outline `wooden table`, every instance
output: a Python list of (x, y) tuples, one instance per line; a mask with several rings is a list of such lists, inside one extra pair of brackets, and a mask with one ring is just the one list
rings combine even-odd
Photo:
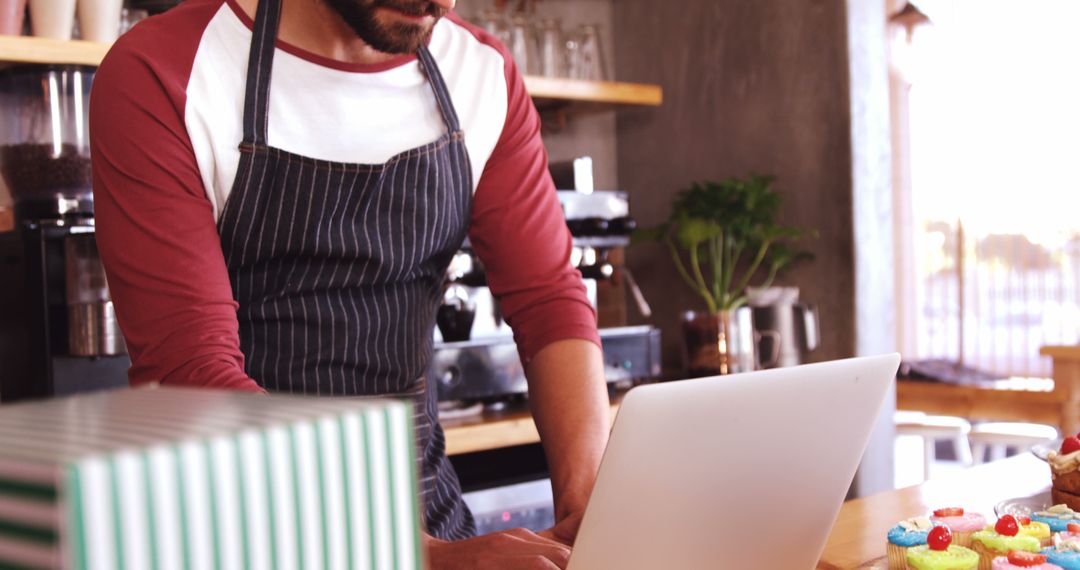
[(1006, 499), (1031, 496), (1044, 492), (1050, 485), (1050, 473), (1046, 464), (1029, 453), (1025, 453), (1006, 460), (977, 466), (951, 476), (932, 480), (920, 485), (849, 501), (842, 507), (818, 566), (822, 570), (869, 568), (884, 568), (885, 538), (887, 531), (902, 519), (926, 514), (936, 508), (958, 506), (993, 518), (993, 506)]
[(1021, 421), (1054, 425), (1064, 434), (1073, 434), (1080, 431), (1080, 346), (1064, 347), (1043, 347), (1040, 353), (1053, 358), (1053, 382), (1026, 379), (1001, 381), (979, 386), (908, 380), (899, 380), (897, 384), (897, 409), (914, 410), (934, 414), (1007, 421)]

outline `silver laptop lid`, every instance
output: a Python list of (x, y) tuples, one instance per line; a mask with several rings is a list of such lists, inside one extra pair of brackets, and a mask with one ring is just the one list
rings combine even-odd
[(896, 373), (901, 357), (892, 354), (720, 377), (643, 386), (631, 391), (622, 403), (569, 564), (570, 570), (635, 569), (814, 568), (867, 445), (870, 432)]

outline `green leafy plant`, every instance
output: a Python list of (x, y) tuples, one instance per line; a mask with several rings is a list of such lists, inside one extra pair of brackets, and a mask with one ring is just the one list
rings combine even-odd
[(739, 308), (747, 302), (746, 289), (757, 274), (763, 277), (756, 285), (763, 287), (771, 285), (779, 272), (798, 260), (811, 257), (809, 253), (794, 249), (793, 243), (809, 232), (796, 227), (779, 225), (776, 221), (783, 197), (773, 190), (774, 177), (751, 175), (745, 179), (732, 177), (720, 182), (696, 182), (676, 195), (668, 222), (643, 231), (636, 237), (659, 240), (666, 245), (680, 276), (705, 302), (709, 311), (714, 314)]

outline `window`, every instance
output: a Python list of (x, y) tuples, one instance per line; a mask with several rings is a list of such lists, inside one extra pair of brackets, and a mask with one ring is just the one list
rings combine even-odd
[(1040, 345), (1080, 343), (1080, 36), (1074, 29), (1080, 18), (1080, 3), (1075, 0), (925, 0), (916, 4), (934, 23), (915, 27), (909, 41), (902, 32), (893, 43), (894, 139), (898, 141), (896, 198), (898, 263), (899, 337), (904, 355), (910, 358), (943, 358), (997, 373), (1022, 376), (1050, 376), (1050, 362), (1038, 356)]

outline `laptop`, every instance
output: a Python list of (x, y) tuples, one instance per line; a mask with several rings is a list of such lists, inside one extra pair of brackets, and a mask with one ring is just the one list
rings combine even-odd
[(630, 391), (622, 402), (569, 563), (568, 570), (707, 569), (814, 569), (851, 483), (900, 362), (899, 354), (890, 354), (733, 375), (642, 386)]

